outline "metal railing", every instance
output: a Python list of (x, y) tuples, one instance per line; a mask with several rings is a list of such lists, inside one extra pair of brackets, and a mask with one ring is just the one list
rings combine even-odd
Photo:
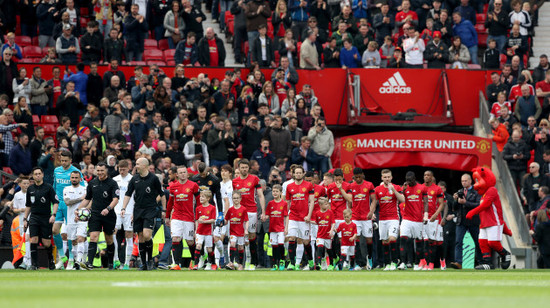
[(6, 184), (9, 180), (14, 180), (18, 177), (16, 175), (8, 173), (2, 170), (0, 170), (1, 183), (2, 185)]

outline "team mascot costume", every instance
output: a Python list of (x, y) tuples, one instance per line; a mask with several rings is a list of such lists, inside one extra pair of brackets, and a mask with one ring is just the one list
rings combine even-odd
[(475, 215), (479, 214), (480, 220), (479, 244), (483, 259), (481, 264), (475, 267), (475, 269), (482, 270), (494, 269), (494, 265), (491, 259), (492, 251), (497, 252), (500, 256), (502, 269), (508, 269), (511, 263), (511, 254), (504, 248), (501, 243), (503, 233), (511, 236), (512, 234), (504, 222), (501, 203), (496, 187), (495, 189), (496, 179), (494, 174), (489, 168), (483, 167), (477, 167), (472, 170), (475, 183), (474, 188), (482, 197), (479, 206), (468, 212), (465, 219), (472, 219)]

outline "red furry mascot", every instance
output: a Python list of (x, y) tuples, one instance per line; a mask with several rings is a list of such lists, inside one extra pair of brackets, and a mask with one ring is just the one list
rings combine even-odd
[(496, 180), (495, 176), (489, 168), (481, 167), (477, 167), (472, 170), (475, 183), (474, 188), (482, 197), (479, 206), (470, 211), (466, 216), (466, 219), (472, 219), (475, 215), (479, 214), (480, 220), (480, 225), (479, 244), (483, 259), (481, 264), (475, 267), (476, 269), (483, 270), (495, 269), (491, 259), (492, 251), (497, 252), (501, 258), (501, 265), (502, 269), (506, 269), (510, 266), (511, 260), (511, 254), (502, 246), (501, 242), (503, 233), (508, 235), (512, 234), (506, 225), (503, 218), (501, 202), (496, 187), (495, 189)]

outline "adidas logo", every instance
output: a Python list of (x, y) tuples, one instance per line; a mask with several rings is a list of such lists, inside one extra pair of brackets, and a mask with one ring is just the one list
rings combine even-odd
[(379, 92), (382, 94), (409, 94), (412, 92), (411, 88), (407, 86), (400, 73), (396, 72), (387, 81), (383, 83), (382, 87), (379, 88)]

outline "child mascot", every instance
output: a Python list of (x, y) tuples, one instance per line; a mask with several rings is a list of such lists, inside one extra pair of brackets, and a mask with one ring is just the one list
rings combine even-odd
[(482, 263), (475, 267), (475, 269), (482, 270), (494, 269), (494, 265), (491, 259), (492, 251), (497, 252), (500, 256), (502, 269), (508, 269), (511, 263), (511, 254), (502, 246), (501, 242), (503, 233), (511, 236), (512, 234), (504, 222), (501, 203), (496, 187), (495, 189), (496, 179), (494, 174), (489, 168), (483, 167), (477, 167), (472, 170), (474, 182), (474, 188), (482, 197), (479, 206), (470, 211), (466, 216), (466, 219), (472, 219), (475, 215), (479, 214), (480, 220), (479, 244), (482, 255)]

